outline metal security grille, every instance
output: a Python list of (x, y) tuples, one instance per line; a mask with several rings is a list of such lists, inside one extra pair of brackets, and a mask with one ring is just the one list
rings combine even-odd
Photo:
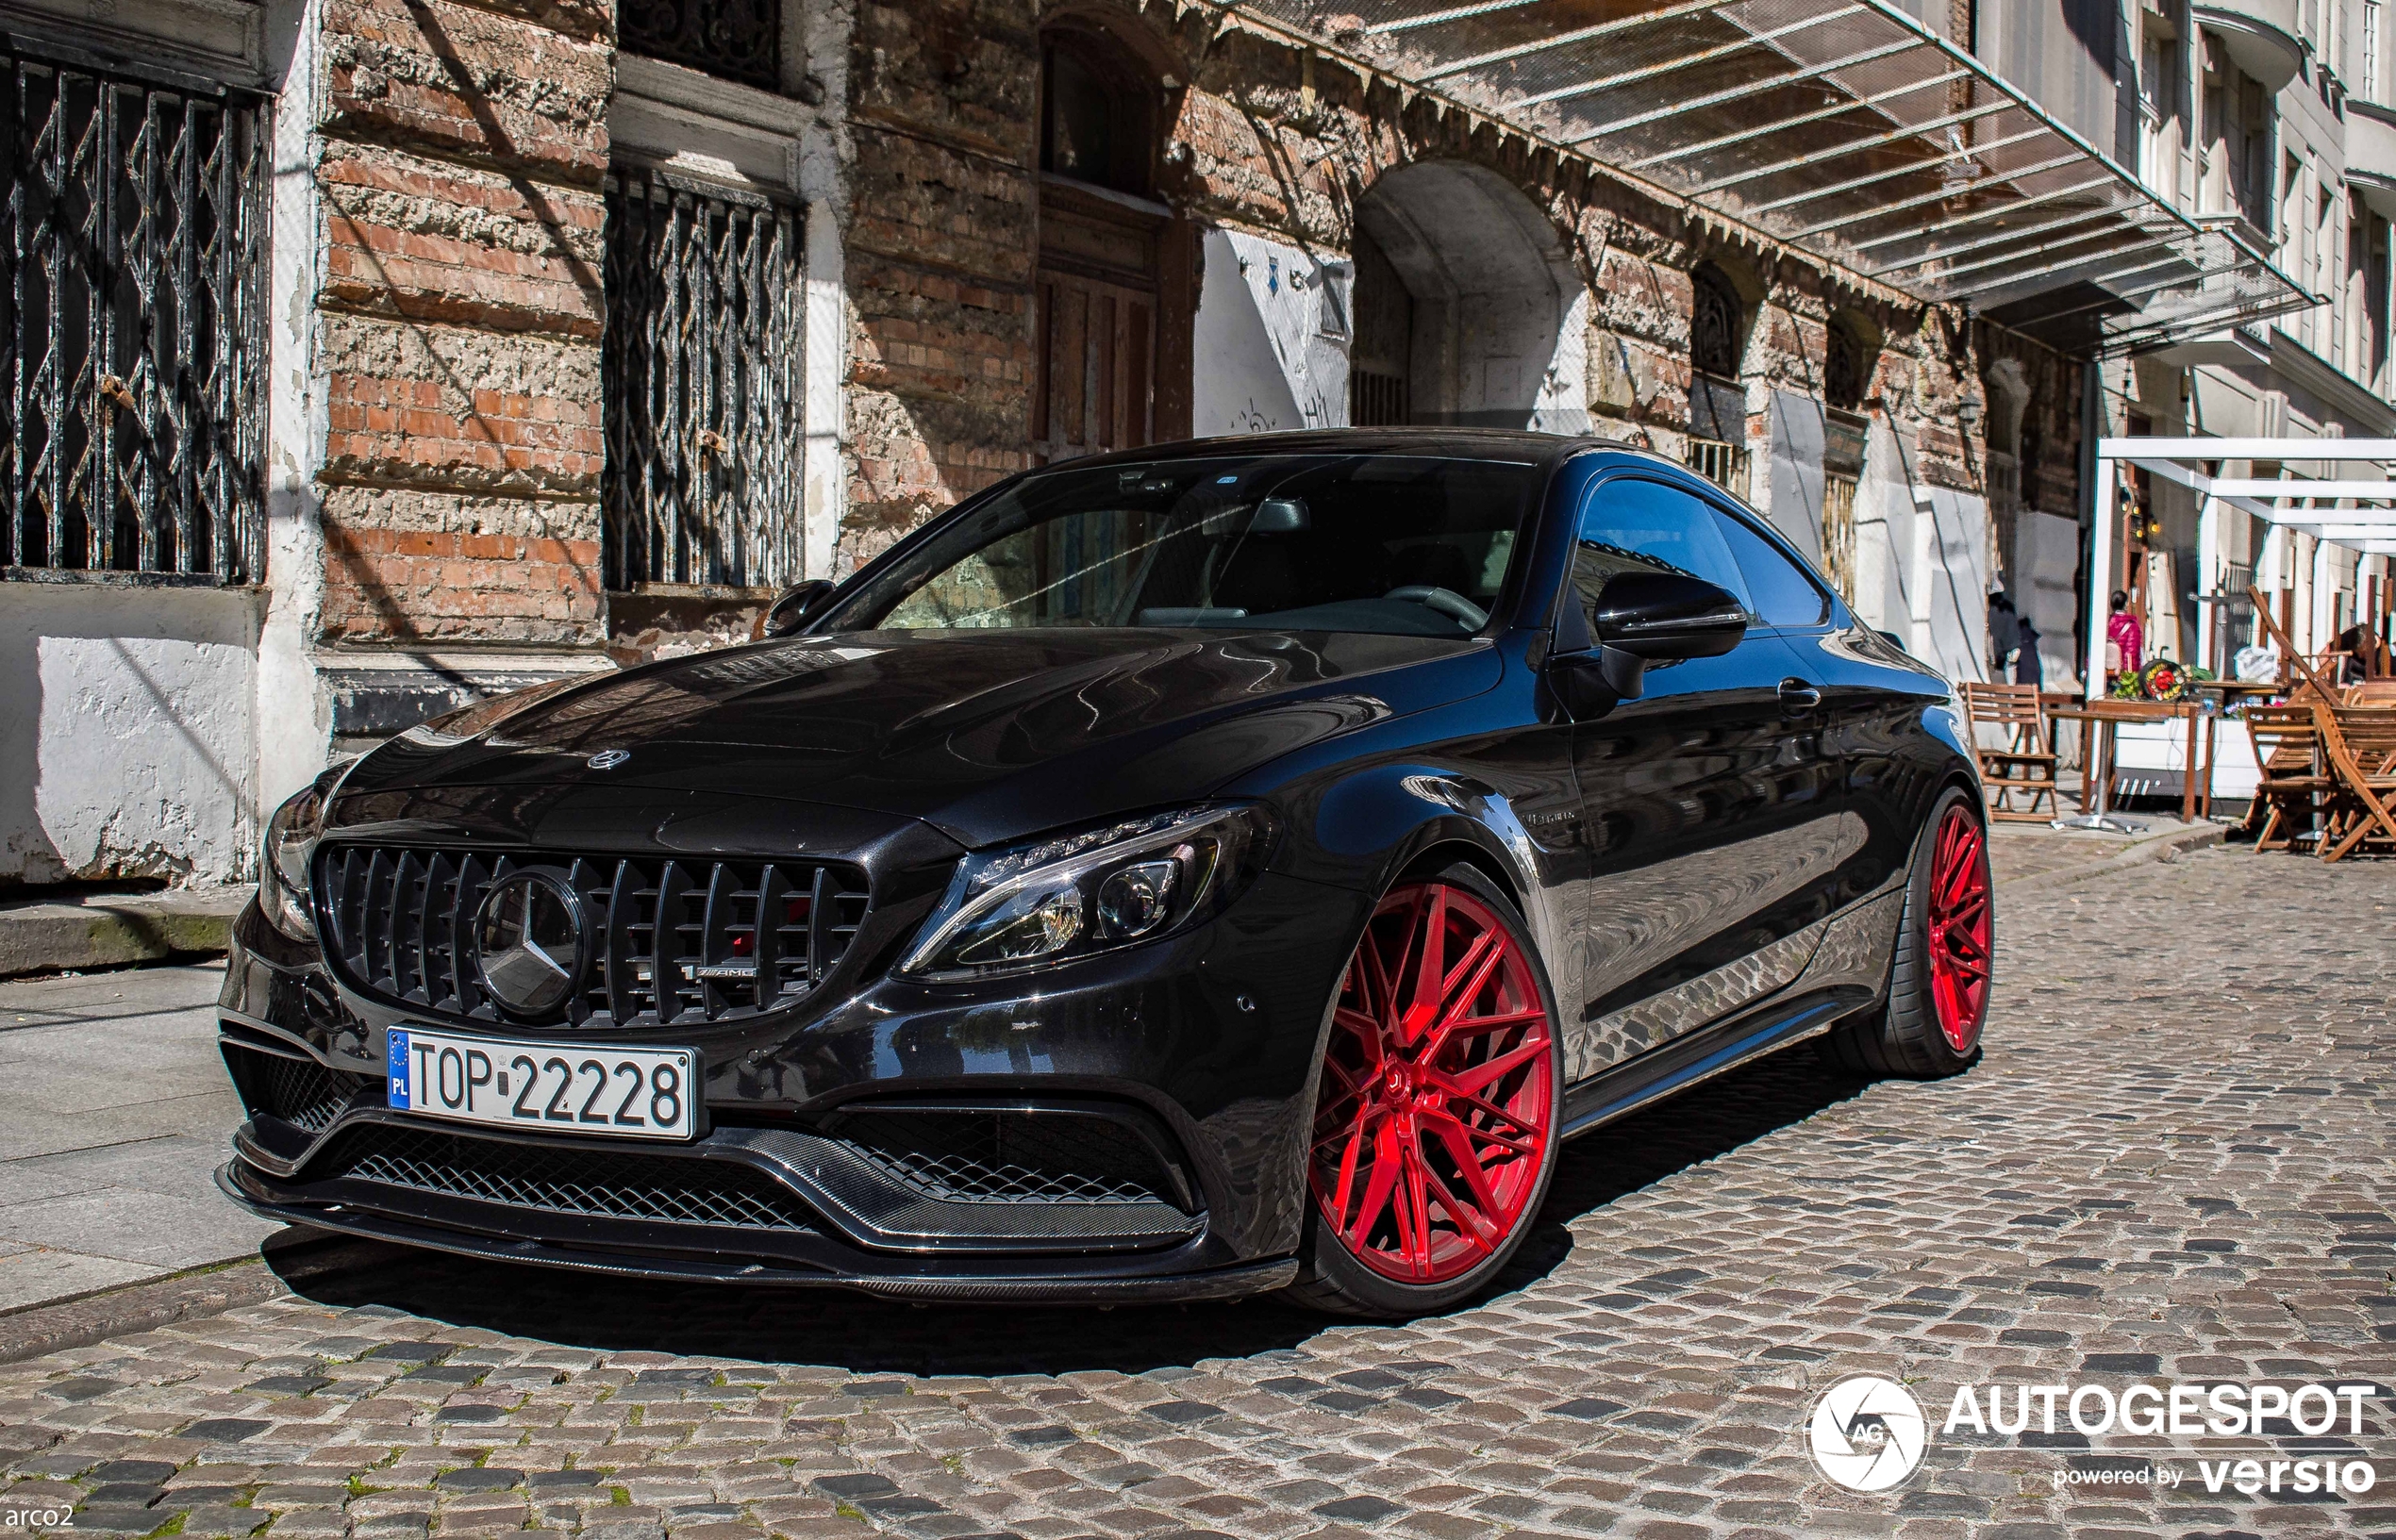
[(328, 957), (355, 987), (430, 1013), (485, 1021), (501, 1019), (481, 981), (472, 931), (489, 885), (514, 869), (545, 869), (558, 875), (581, 896), (591, 942), (590, 966), (560, 1013), (570, 1025), (594, 1028), (709, 1021), (746, 1017), (793, 1002), (819, 985), (840, 960), (865, 915), (869, 898), (862, 874), (848, 867), (799, 863), (708, 862), (328, 845), (319, 854), (316, 879), (320, 911), (328, 926)]
[(1851, 604), (1855, 602), (1856, 586), (1855, 507), (1860, 484), (1855, 477), (1834, 472), (1826, 472), (1822, 523), (1822, 571), (1834, 588)]
[(1744, 496), (1747, 490), (1747, 452), (1742, 446), (1721, 440), (1692, 436), (1687, 439), (1685, 461), (1691, 469), (1735, 495)]
[(801, 217), (788, 205), (692, 190), (645, 169), (620, 165), (608, 180), (606, 282), (608, 307), (604, 359), (607, 446), (605, 573), (610, 590), (656, 583), (772, 587), (800, 575), (803, 523)]
[(262, 578), (267, 256), (267, 108), (262, 99), (232, 91), (165, 88), (99, 71), (0, 51), (0, 159), (8, 174), (0, 228), (0, 567), (13, 577), (117, 571), (244, 584)]
[(713, 75), (774, 90), (779, 86), (780, 6), (774, 0), (628, 0), (621, 8), (619, 26), (622, 44), (627, 51), (681, 63)]
[(1407, 425), (1411, 421), (1409, 381), (1401, 375), (1357, 368), (1351, 371), (1350, 423), (1357, 427)]

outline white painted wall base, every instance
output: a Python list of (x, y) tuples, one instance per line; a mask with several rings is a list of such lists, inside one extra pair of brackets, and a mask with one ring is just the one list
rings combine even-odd
[(233, 882), (250, 876), (258, 827), (257, 663), (263, 598), (254, 591), (15, 583), (0, 609), (0, 880), (37, 884), (80, 879), (164, 878), (179, 884)]

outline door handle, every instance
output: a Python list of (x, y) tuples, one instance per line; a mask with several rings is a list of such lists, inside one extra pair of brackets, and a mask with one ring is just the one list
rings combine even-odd
[(1800, 678), (1791, 677), (1782, 680), (1778, 687), (1778, 697), (1785, 713), (1794, 715), (1810, 713), (1819, 706), (1822, 697), (1821, 690)]

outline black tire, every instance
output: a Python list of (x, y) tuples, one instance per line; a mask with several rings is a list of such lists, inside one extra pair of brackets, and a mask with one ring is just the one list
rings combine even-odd
[[(1950, 787), (1934, 803), (1914, 852), (1888, 986), (1881, 1003), (1842, 1022), (1819, 1040), (1823, 1058), (1837, 1068), (1858, 1076), (1933, 1079), (1955, 1075), (1978, 1061), (1986, 1020), (1986, 1007), (1966, 1050), (1958, 1051), (1942, 1029), (1933, 996), (1931, 891), (1936, 841), (1952, 810), (1960, 807), (1980, 828), (1979, 862), (1984, 888), (1988, 886), (1986, 822), (1981, 802), (1961, 788)], [(1994, 933), (1993, 889), (1988, 895), (1991, 938)]]
[[(1512, 1258), (1540, 1213), (1556, 1169), (1562, 1116), (1561, 1019), (1547, 971), (1518, 908), (1491, 880), (1469, 864), (1456, 864), (1436, 871), (1414, 871), (1393, 886), (1430, 880), (1466, 889), (1487, 906), (1524, 956), (1548, 1020), (1549, 1128), (1531, 1189), (1509, 1232), (1492, 1252), (1463, 1274), (1439, 1283), (1415, 1284), (1393, 1280), (1361, 1263), (1323, 1217), (1310, 1184), (1312, 1155), (1301, 1163), (1299, 1200), (1306, 1215), (1298, 1278), (1285, 1292), (1297, 1302), (1331, 1315), (1402, 1320), (1442, 1311), (1486, 1287)], [(1318, 1040), (1318, 1066), (1325, 1052), (1339, 999), (1336, 989)]]

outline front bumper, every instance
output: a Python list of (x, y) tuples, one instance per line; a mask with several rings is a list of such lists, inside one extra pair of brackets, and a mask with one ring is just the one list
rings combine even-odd
[(219, 1186), (260, 1217), (458, 1253), (631, 1276), (849, 1287), (892, 1298), (1124, 1301), (1238, 1297), (1289, 1283), (1303, 1214), (1303, 1154), (1323, 1014), (1366, 907), (1363, 898), (1268, 875), (1225, 915), (1182, 937), (1056, 970), (968, 987), (911, 985), (882, 978), (779, 1018), (646, 1035), (698, 1049), (707, 1067), (706, 1126), (689, 1145), (523, 1134), (432, 1120), (387, 1107), (380, 1074), (387, 1028), (410, 1020), (497, 1035), (633, 1042), (636, 1036), (448, 1022), (354, 994), (249, 909), (236, 926), (221, 1015), (221, 1040), (248, 1113)]

